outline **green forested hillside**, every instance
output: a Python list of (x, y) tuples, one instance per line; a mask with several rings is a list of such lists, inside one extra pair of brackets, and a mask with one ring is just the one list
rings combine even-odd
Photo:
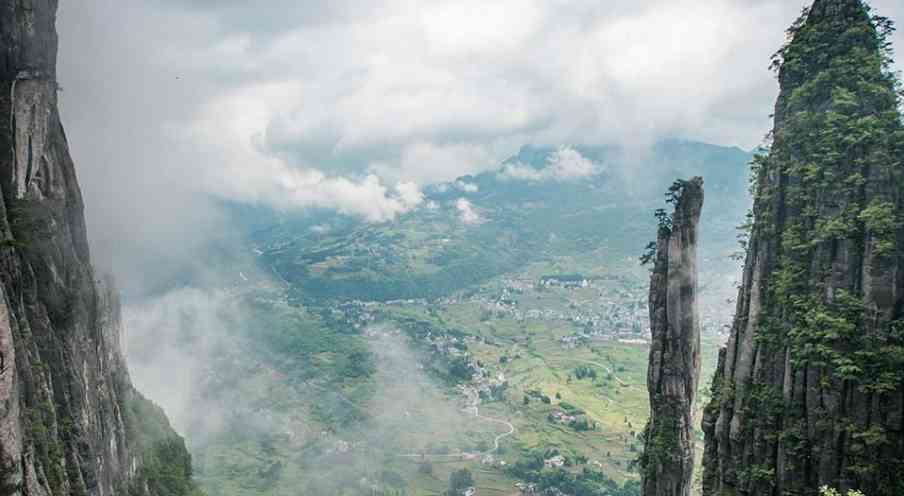
[[(541, 175), (558, 149), (527, 147), (505, 162), (500, 170), (462, 178), (457, 183), (428, 189), (427, 205), (390, 223), (375, 225), (344, 219), (309, 218), (306, 224), (285, 216), (253, 231), (251, 238), (262, 254), (260, 260), (306, 297), (387, 301), (395, 299), (437, 298), (512, 271), (534, 261), (551, 259), (552, 255), (577, 255), (604, 248), (615, 259), (636, 255), (655, 230), (650, 213), (674, 178), (704, 175), (715, 207), (709, 210), (703, 228), (715, 242), (703, 249), (712, 254), (732, 247), (735, 228), (747, 207), (747, 165), (751, 156), (741, 150), (687, 142), (663, 142), (649, 150), (633, 151), (616, 148), (574, 148), (597, 169), (586, 177), (558, 179)], [(455, 204), (461, 199), (467, 200), (480, 220), (470, 224), (463, 222)], [(505, 171), (511, 166), (539, 172), (535, 179), (507, 177)]]

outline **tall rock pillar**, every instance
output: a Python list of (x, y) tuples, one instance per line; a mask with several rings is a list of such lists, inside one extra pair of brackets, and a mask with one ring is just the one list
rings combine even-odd
[(695, 178), (689, 181), (677, 181), (670, 191), (670, 202), (675, 205), (675, 212), (669, 217), (661, 216), (649, 294), (649, 305), (652, 340), (647, 381), (651, 407), (651, 416), (645, 431), (645, 447), (642, 459), (643, 496), (690, 496), (694, 451), (693, 407), (699, 380), (700, 358), (700, 330), (697, 303), (697, 250), (698, 226), (704, 199), (702, 178)]

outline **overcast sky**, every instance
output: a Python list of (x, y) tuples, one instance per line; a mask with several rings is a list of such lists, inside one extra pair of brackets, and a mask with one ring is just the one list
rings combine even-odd
[[(59, 20), (63, 116), (84, 189), (97, 262), (103, 267), (134, 266), (173, 251), (174, 242), (187, 252), (220, 224), (210, 196), (291, 209), (317, 205), (381, 222), (418, 205), (420, 187), (493, 167), (523, 144), (623, 144), (639, 147), (662, 138), (684, 138), (750, 149), (759, 143), (770, 126), (769, 115), (778, 89), (767, 64), (804, 2), (791, 0), (72, 0), (61, 2)], [(881, 14), (904, 20), (904, 4), (899, 0), (876, 0), (873, 4)], [(131, 257), (142, 249), (142, 261)]]

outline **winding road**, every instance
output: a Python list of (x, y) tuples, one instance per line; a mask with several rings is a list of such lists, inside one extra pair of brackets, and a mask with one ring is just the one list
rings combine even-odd
[(488, 417), (480, 416), (478, 406), (474, 406), (475, 418), (478, 418), (488, 422), (506, 426), (510, 430), (507, 432), (496, 436), (494, 440), (494, 449), (481, 454), (483, 455), (496, 453), (499, 449), (501, 440), (511, 436), (515, 433), (515, 428), (513, 424), (507, 421)]
[(468, 458), (472, 459), (496, 453), (499, 449), (502, 440), (513, 435), (516, 430), (513, 424), (508, 421), (480, 415), (478, 406), (474, 406), (467, 409), (473, 408), (474, 414), (474, 418), (487, 422), (508, 427), (508, 432), (498, 435), (494, 439), (494, 445), (492, 449), (483, 452), (469, 453), (465, 452), (449, 454), (435, 454), (413, 453), (396, 455), (399, 458), (416, 458), (424, 460), (450, 459), (461, 458), (463, 459)]

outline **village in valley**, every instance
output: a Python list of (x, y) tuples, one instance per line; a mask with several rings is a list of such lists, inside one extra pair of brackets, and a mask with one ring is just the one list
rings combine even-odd
[[(500, 474), (511, 473), (510, 466), (526, 453), (541, 452), (542, 469), (569, 469), (584, 466), (610, 474), (620, 481), (637, 480), (636, 463), (646, 416), (645, 364), (649, 340), (646, 270), (637, 270), (634, 276), (533, 274), (500, 277), (474, 289), (436, 300), (414, 299), (380, 302), (348, 301), (330, 309), (334, 317), (359, 330), (370, 339), (408, 336), (422, 352), (421, 371), (438, 359), (465, 371), (450, 393), (462, 415), (482, 419), (483, 426), (498, 436), (482, 450), (464, 450), (438, 455), (442, 459)], [(701, 310), (707, 346), (717, 346), (723, 339), (730, 312), (723, 311), (733, 284), (710, 284), (708, 288), (718, 287), (719, 294), (705, 294)], [(536, 484), (517, 482), (516, 489), (523, 495), (540, 494)], [(435, 455), (422, 450), (424, 461)]]

